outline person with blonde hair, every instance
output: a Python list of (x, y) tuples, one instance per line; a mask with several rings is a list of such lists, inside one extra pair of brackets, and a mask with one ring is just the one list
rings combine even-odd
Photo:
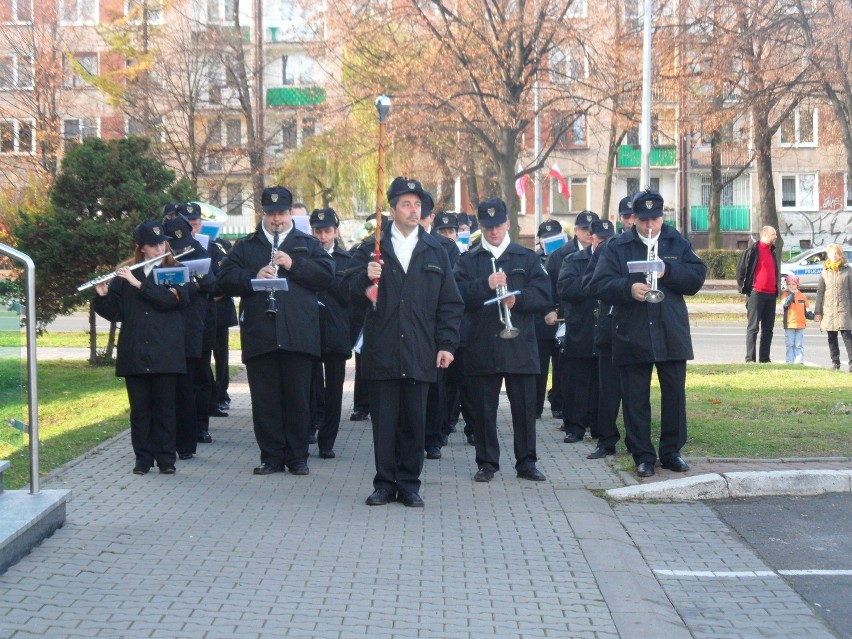
[(852, 373), (852, 270), (843, 254), (841, 244), (831, 243), (826, 246), (826, 258), (819, 282), (813, 318), (820, 323), (820, 329), (827, 333), (830, 356), (834, 370), (840, 370), (840, 357), (838, 339), (838, 332), (841, 336), (847, 352), (848, 370)]

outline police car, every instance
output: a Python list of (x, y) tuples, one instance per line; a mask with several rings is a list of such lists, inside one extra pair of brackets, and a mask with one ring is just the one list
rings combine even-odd
[[(782, 281), (782, 288), (786, 288), (784, 278), (792, 273), (800, 278), (800, 289), (817, 289), (826, 254), (825, 247), (810, 249), (799, 254), (794, 260), (782, 262), (780, 266)], [(843, 253), (847, 260), (852, 264), (852, 246), (843, 245)]]

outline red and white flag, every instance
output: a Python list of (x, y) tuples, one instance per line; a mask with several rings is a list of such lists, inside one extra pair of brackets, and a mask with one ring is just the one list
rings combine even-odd
[(557, 189), (560, 194), (567, 199), (570, 195), (569, 188), (557, 164), (554, 164), (548, 175), (556, 180), (558, 185)]
[(521, 199), (523, 199), (525, 195), (527, 182), (529, 181), (529, 174), (524, 174), (517, 178), (515, 184), (517, 196)]

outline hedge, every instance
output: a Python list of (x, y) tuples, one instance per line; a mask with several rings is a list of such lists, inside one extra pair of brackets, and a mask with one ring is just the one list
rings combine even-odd
[(736, 266), (742, 251), (738, 250), (703, 249), (695, 251), (708, 267), (707, 279), (722, 280), (732, 280), (736, 279)]

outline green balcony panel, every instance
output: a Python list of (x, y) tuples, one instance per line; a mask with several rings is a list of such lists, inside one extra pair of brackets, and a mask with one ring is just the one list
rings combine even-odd
[[(746, 232), (750, 230), (751, 211), (750, 206), (744, 205), (728, 205), (720, 207), (720, 231), (741, 231)], [(708, 229), (708, 206), (692, 206), (690, 212), (690, 227), (693, 232), (706, 232)]]
[(267, 89), (267, 106), (273, 107), (278, 106), (289, 106), (293, 107), (304, 106), (312, 106), (321, 104), (325, 102), (326, 96), (325, 90), (321, 87), (280, 87)]
[[(677, 151), (675, 146), (660, 146), (651, 148), (650, 161), (651, 166), (662, 167), (672, 167), (677, 165)], [(623, 145), (618, 148), (617, 166), (623, 168), (637, 168), (641, 166), (641, 147), (637, 145)]]

